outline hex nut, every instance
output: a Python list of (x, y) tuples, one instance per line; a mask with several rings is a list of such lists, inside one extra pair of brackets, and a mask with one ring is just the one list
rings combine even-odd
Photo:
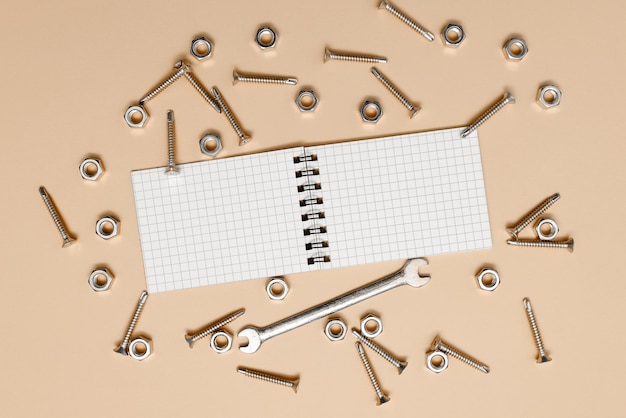
[[(229, 351), (232, 347), (233, 337), (228, 331), (222, 329), (215, 332), (211, 335), (210, 343), (210, 347), (217, 353), (221, 354)], [(219, 344), (217, 339), (221, 337), (226, 339), (226, 344)]]
[(537, 95), (537, 102), (547, 109), (558, 106), (560, 104), (562, 93), (558, 87), (554, 85), (544, 85), (539, 88)]
[(317, 96), (313, 90), (301, 90), (297, 96), (295, 102), (297, 106), (301, 112), (307, 112), (314, 111), (317, 106), (319, 101)]
[[(222, 142), (219, 136), (212, 134), (205, 134), (201, 139), (199, 143), (201, 152), (206, 155), (213, 157), (215, 157), (223, 148)], [(215, 145), (213, 148), (213, 143)]]
[(528, 51), (528, 47), (526, 43), (523, 39), (514, 37), (509, 39), (503, 46), (503, 51), (506, 58), (510, 61), (519, 61), (523, 59), (527, 55)]
[[(97, 292), (100, 292), (109, 290), (111, 286), (113, 281), (113, 277), (109, 271), (105, 268), (93, 270), (88, 279), (88, 283), (92, 289)], [(104, 283), (101, 283), (100, 277), (104, 277)]]
[(360, 109), (360, 113), (361, 117), (364, 122), (376, 123), (379, 121), (383, 114), (382, 108), (379, 102), (366, 100), (362, 105)]
[[(373, 314), (369, 314), (362, 318), (360, 323), (361, 333), (365, 336), (371, 339), (375, 338), (382, 333), (383, 327), (381, 319), (377, 316)], [(368, 323), (374, 322), (376, 326), (372, 331), (368, 326)]]
[[(500, 282), (500, 278), (498, 273), (495, 269), (484, 268), (477, 274), (476, 278), (478, 285), (481, 290), (489, 291), (493, 291), (499, 286)], [(488, 278), (492, 278), (489, 281)]]
[(259, 28), (257, 32), (255, 37), (255, 41), (260, 48), (264, 50), (275, 47), (277, 39), (277, 35), (275, 30), (269, 26), (266, 26)]
[[(330, 341), (339, 341), (344, 339), (347, 333), (347, 326), (343, 320), (339, 318), (332, 318), (328, 320), (328, 321), (325, 327), (324, 332)], [(333, 331), (333, 328), (337, 328), (335, 327), (339, 327), (339, 332), (337, 333)]]
[[(128, 348), (128, 352), (129, 356), (136, 360), (141, 361), (149, 357), (152, 353), (152, 341), (148, 338), (139, 336), (131, 341)], [(139, 346), (140, 344), (145, 347), (145, 351), (140, 350)]]
[[(436, 350), (431, 352), (427, 355), (426, 361), (426, 365), (429, 370), (435, 373), (440, 373), (444, 371), (448, 368), (448, 358), (447, 354), (441, 351)], [(437, 357), (441, 358), (441, 363), (438, 365), (435, 364), (434, 361)]]
[(119, 231), (119, 221), (111, 216), (104, 216), (97, 221), (96, 226), (96, 234), (100, 237), (106, 240), (113, 238), (118, 235)]
[[(84, 180), (93, 181), (97, 181), (102, 175), (104, 171), (103, 166), (100, 160), (96, 158), (87, 158), (79, 165), (79, 171), (81, 176)], [(95, 167), (95, 172), (91, 172), (93, 167)]]
[[(543, 218), (538, 221), (536, 225), (535, 230), (539, 239), (543, 241), (550, 241), (555, 239), (558, 234), (559, 230), (558, 224), (552, 219), (547, 218)], [(548, 226), (550, 229), (548, 233), (544, 233), (542, 230), (544, 226)]]
[(465, 38), (465, 33), (461, 25), (452, 23), (449, 23), (442, 31), (441, 35), (444, 46), (448, 47), (452, 47), (456, 48), (462, 43)]
[(129, 127), (134, 128), (142, 128), (148, 120), (149, 115), (145, 109), (140, 105), (133, 105), (128, 108), (124, 115), (124, 118)]
[(213, 44), (206, 36), (202, 36), (192, 40), (190, 51), (191, 55), (200, 61), (205, 59), (211, 57), (213, 50)]
[[(268, 282), (266, 286), (266, 291), (270, 299), (275, 300), (283, 300), (287, 295), (290, 289), (286, 282), (283, 278), (277, 277), (272, 277)], [(278, 287), (281, 289), (280, 292), (275, 292), (274, 287)]]

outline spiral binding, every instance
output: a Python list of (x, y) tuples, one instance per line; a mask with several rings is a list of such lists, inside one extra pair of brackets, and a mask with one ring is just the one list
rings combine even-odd
[(295, 172), (296, 178), (306, 178), (305, 182), (297, 186), (298, 193), (303, 193), (303, 197), (299, 201), (299, 206), (303, 208), (308, 208), (308, 211), (301, 215), (301, 219), (305, 223), (303, 231), (305, 237), (310, 237), (313, 239), (305, 244), (305, 249), (312, 253), (307, 259), (307, 264), (312, 265), (319, 263), (323, 263), (330, 262), (330, 256), (324, 252), (329, 248), (329, 243), (324, 237), (327, 232), (327, 227), (319, 223), (320, 220), (325, 219), (325, 213), (322, 208), (324, 203), (323, 197), (318, 195), (318, 191), (322, 190), (322, 184), (314, 177), (320, 175), (319, 168), (310, 165), (319, 159), (316, 154), (307, 154), (294, 157), (294, 164), (298, 165), (303, 164)]

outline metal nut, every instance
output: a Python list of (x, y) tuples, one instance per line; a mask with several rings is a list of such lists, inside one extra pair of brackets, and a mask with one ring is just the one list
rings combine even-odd
[[(347, 333), (347, 327), (345, 323), (342, 319), (338, 318), (330, 318), (325, 327), (324, 332), (330, 341), (339, 341), (344, 339)], [(333, 331), (338, 327), (339, 332)]]
[(149, 357), (152, 353), (152, 341), (145, 337), (137, 337), (130, 342), (128, 350), (128, 354), (135, 360), (141, 361)]
[(360, 114), (364, 122), (378, 123), (383, 114), (382, 108), (379, 102), (366, 100), (362, 105), (360, 109)]
[(506, 58), (511, 61), (520, 61), (525, 57), (528, 52), (528, 47), (526, 43), (523, 39), (514, 37), (510, 39), (504, 44), (503, 49)]
[(448, 47), (458, 47), (462, 43), (465, 38), (465, 33), (461, 25), (452, 23), (449, 23), (442, 31), (441, 35), (442, 39), (444, 45)]
[[(371, 339), (375, 338), (382, 333), (383, 328), (381, 319), (377, 316), (373, 314), (369, 314), (362, 318), (360, 326), (362, 334), (367, 337)], [(373, 322), (375, 324), (375, 328), (371, 329), (369, 324)]]
[[(274, 277), (269, 280), (266, 286), (266, 291), (271, 300), (283, 300), (287, 295), (289, 291), (289, 287), (284, 279), (279, 277)], [(279, 293), (275, 291), (275, 287), (280, 289)]]
[(499, 274), (496, 270), (487, 268), (483, 268), (476, 277), (477, 282), (480, 289), (487, 291), (493, 291), (499, 286), (500, 282)]
[[(232, 348), (233, 336), (227, 331), (222, 329), (213, 333), (210, 340), (210, 347), (217, 353), (223, 353), (227, 352)], [(226, 338), (226, 344), (221, 344), (218, 342), (218, 338)]]
[(96, 226), (96, 234), (100, 237), (106, 240), (110, 239), (118, 235), (119, 231), (119, 221), (111, 216), (104, 216), (97, 221)]
[(192, 41), (191, 45), (190, 52), (196, 59), (201, 60), (208, 58), (212, 55), (213, 49), (213, 43), (208, 39), (204, 36), (196, 38)]
[(274, 29), (268, 26), (258, 28), (256, 35), (255, 40), (258, 46), (263, 50), (270, 48), (274, 48), (277, 40), (277, 35)]
[[(535, 230), (540, 240), (549, 241), (554, 240), (558, 234), (559, 230), (558, 224), (553, 219), (545, 218), (541, 218), (536, 225)], [(549, 232), (544, 234), (543, 230), (544, 226), (549, 227)]]
[(539, 88), (537, 95), (537, 101), (543, 106), (547, 109), (558, 106), (560, 103), (562, 94), (560, 89), (554, 85), (544, 85)]
[(109, 290), (113, 282), (113, 278), (110, 272), (105, 268), (100, 268), (92, 271), (88, 280), (89, 285), (94, 291), (99, 292), (105, 291)]
[(214, 157), (223, 149), (222, 142), (219, 136), (212, 134), (207, 134), (201, 138), (200, 143), (200, 149), (202, 153), (209, 156)]
[[(85, 180), (92, 181), (97, 181), (101, 177), (104, 171), (102, 164), (100, 160), (96, 158), (87, 158), (80, 164), (79, 169), (81, 177)], [(92, 170), (95, 168), (95, 171)]]
[(300, 111), (305, 112), (314, 111), (318, 104), (318, 98), (313, 90), (301, 90), (295, 100), (296, 104)]
[(133, 105), (128, 108), (124, 115), (124, 118), (129, 127), (136, 128), (142, 128), (148, 120), (149, 116), (146, 110), (142, 106), (138, 105)]
[[(435, 373), (440, 373), (448, 368), (448, 355), (441, 351), (436, 350), (431, 352), (427, 355), (426, 364), (427, 368), (431, 371)], [(442, 360), (440, 362), (436, 361), (437, 358), (440, 358)]]

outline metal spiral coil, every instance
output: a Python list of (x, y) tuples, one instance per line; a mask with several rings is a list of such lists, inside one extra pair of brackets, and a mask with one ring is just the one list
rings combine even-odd
[(219, 113), (221, 113), (221, 109), (220, 106), (207, 90), (200, 83), (193, 75), (194, 74), (185, 71), (185, 76), (187, 79), (201, 96)]
[(357, 342), (356, 345), (358, 353), (360, 357), (365, 368), (372, 385), (377, 395), (382, 400), (385, 396), (382, 391), (376, 377), (364, 351), (361, 343)]
[(502, 99), (492, 106), (484, 113), (474, 122), (461, 133), (461, 137), (464, 138), (470, 134), (474, 131), (480, 126), (484, 123), (496, 113), (509, 103), (515, 103), (515, 99), (508, 91)]
[(138, 304), (136, 308), (132, 319), (130, 323), (122, 343), (123, 346), (127, 345), (130, 339), (132, 332), (133, 332), (140, 315), (142, 311), (148, 296), (148, 293), (144, 291), (141, 295)]
[(439, 350), (449, 355), (458, 359), (472, 367), (481, 371), (484, 373), (489, 373), (490, 370), (488, 366), (484, 364), (470, 356), (460, 350), (449, 345), (440, 340), (435, 343), (435, 349)]
[(59, 216), (47, 193), (46, 189), (42, 185), (39, 189), (40, 194), (55, 224), (61, 235), (64, 240), (68, 239), (69, 237), (62, 222), (61, 221)]
[(242, 374), (248, 377), (263, 381), (280, 385), (294, 389), (297, 392), (298, 380), (293, 381), (286, 379), (273, 375), (256, 370), (253, 370), (239, 367), (241, 368), (237, 368), (238, 373)]
[(174, 153), (174, 115), (172, 110), (167, 111), (167, 124), (168, 146), (168, 168), (175, 168)]
[(299, 82), (296, 78), (290, 77), (286, 77), (254, 74), (256, 75), (248, 74), (243, 74), (233, 71), (233, 84), (236, 84), (238, 82), (251, 83), (268, 84), (291, 85), (295, 85)]
[(360, 340), (360, 341), (398, 369), (399, 373), (403, 371), (407, 363), (401, 362), (396, 359), (389, 353), (380, 346), (370, 339), (364, 336), (357, 331), (353, 329), (352, 332), (354, 336)]
[(543, 201), (529, 212), (529, 214), (518, 224), (512, 228), (507, 231), (516, 238), (518, 233), (535, 220), (557, 201), (560, 197), (560, 193), (556, 193)]
[(240, 146), (250, 141), (251, 139), (241, 128), (228, 105), (221, 95), (217, 87), (212, 87), (212, 93), (218, 103), (224, 114), (230, 123), (233, 129), (236, 133), (240, 139)]
[(241, 309), (225, 317), (210, 325), (202, 331), (192, 336), (186, 338), (187, 342), (191, 345), (197, 341), (211, 334), (215, 331), (221, 328), (229, 323), (233, 321), (245, 313), (245, 309)]
[(531, 310), (527, 310), (527, 313), (528, 317), (536, 343), (538, 350), (541, 356), (545, 356), (545, 350), (543, 344), (535, 318), (533, 313)]
[(373, 67), (371, 71), (376, 78), (401, 102), (406, 108), (414, 114), (420, 109), (409, 102), (394, 84), (385, 77), (380, 71)]
[(383, 7), (404, 23), (423, 36), (430, 41), (434, 41), (434, 35), (422, 27), (416, 22), (407, 16), (392, 5), (386, 1), (382, 1), (381, 6)]
[(532, 240), (507, 240), (507, 244), (516, 246), (531, 247), (557, 248), (565, 248), (572, 252), (574, 248), (574, 240), (571, 238), (565, 241), (554, 241)]
[(386, 59), (379, 57), (375, 57), (360, 55), (349, 55), (345, 54), (329, 53), (328, 55), (328, 59), (342, 61), (350, 61), (368, 63), (382, 63), (386, 62)]
[(157, 87), (147, 94), (139, 101), (140, 105), (144, 104), (156, 96), (166, 88), (180, 78), (188, 70), (183, 66), (173, 74)]

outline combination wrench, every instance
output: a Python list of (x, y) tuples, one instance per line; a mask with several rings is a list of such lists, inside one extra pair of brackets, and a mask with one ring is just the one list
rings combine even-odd
[(260, 348), (261, 344), (269, 339), (335, 313), (343, 309), (402, 285), (409, 285), (413, 287), (421, 287), (429, 282), (431, 276), (420, 276), (419, 267), (429, 263), (423, 258), (408, 259), (402, 269), (388, 276), (361, 287), (348, 292), (296, 314), (262, 328), (251, 326), (243, 329), (238, 333), (239, 337), (248, 338), (248, 345), (239, 347), (242, 352), (250, 354), (255, 352)]

